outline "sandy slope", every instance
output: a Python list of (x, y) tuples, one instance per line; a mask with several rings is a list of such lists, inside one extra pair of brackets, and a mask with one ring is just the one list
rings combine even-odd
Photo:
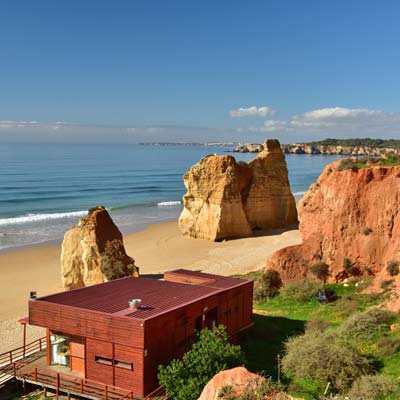
[[(270, 231), (268, 235), (216, 243), (203, 240), (184, 239), (180, 234), (176, 222), (168, 222), (149, 226), (145, 230), (124, 236), (127, 253), (135, 259), (140, 268), (141, 274), (158, 274), (170, 269), (185, 268), (226, 275), (241, 273), (261, 268), (272, 253), (278, 249), (290, 245), (301, 243), (299, 231), (295, 229), (284, 232), (280, 231)], [(22, 339), (22, 328), (15, 322), (18, 318), (27, 315), (27, 301), (31, 290), (37, 291), (39, 296), (61, 291), (60, 272), (60, 245), (29, 248), (7, 253), (0, 253), (0, 269), (1, 273), (0, 288), (0, 353), (19, 345)], [(33, 327), (28, 327), (28, 334), (30, 340), (43, 335), (43, 330)]]

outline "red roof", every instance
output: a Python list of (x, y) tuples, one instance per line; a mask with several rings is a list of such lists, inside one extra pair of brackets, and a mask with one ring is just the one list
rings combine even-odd
[[(180, 283), (146, 278), (138, 278), (128, 277), (101, 284), (73, 290), (39, 298), (34, 301), (42, 301), (106, 313), (129, 317), (141, 320), (145, 320), (172, 310), (225, 290), (245, 284), (245, 280), (191, 271), (181, 269), (169, 272), (170, 274), (191, 277), (203, 283), (197, 284)], [(127, 306), (130, 299), (141, 299), (142, 303), (138, 310), (134, 311)]]

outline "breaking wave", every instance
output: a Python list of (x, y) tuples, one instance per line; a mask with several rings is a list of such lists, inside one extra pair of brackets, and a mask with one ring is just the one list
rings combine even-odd
[(38, 214), (30, 214), (22, 216), (15, 217), (5, 218), (0, 219), (0, 226), (15, 224), (22, 224), (32, 222), (61, 219), (73, 217), (79, 217), (87, 215), (87, 211), (75, 211), (73, 212), (56, 213)]
[(180, 205), (181, 203), (181, 201), (164, 201), (166, 202), (161, 202), (157, 203), (157, 206), (169, 206)]

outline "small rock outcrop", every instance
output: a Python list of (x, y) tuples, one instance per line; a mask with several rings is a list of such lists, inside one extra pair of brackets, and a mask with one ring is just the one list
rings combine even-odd
[(250, 386), (254, 387), (265, 381), (265, 378), (250, 372), (245, 367), (237, 367), (231, 369), (219, 372), (206, 384), (198, 400), (216, 400), (221, 399), (220, 393), (223, 388), (229, 387), (231, 390), (230, 395), (234, 396), (238, 396), (242, 394), (244, 390)]
[(285, 159), (277, 140), (271, 139), (266, 141), (263, 151), (250, 163), (238, 162), (231, 156), (227, 155), (221, 156), (213, 155), (203, 158), (184, 175), (184, 181), (187, 191), (183, 198), (184, 209), (179, 219), (179, 226), (182, 233), (186, 237), (206, 239), (215, 241), (230, 238), (250, 237), (255, 229), (264, 230), (286, 226), (297, 222), (297, 213), (295, 201), (290, 189)]
[(126, 276), (138, 274), (138, 269), (135, 265), (133, 259), (126, 254), (121, 233), (104, 207), (100, 206), (89, 210), (87, 217), (80, 219), (79, 224), (66, 231), (62, 245), (61, 260), (62, 283), (65, 290), (69, 290), (105, 282), (114, 279)]
[(327, 165), (316, 183), (312, 185), (300, 203), (300, 231), (304, 242), (300, 245), (284, 248), (275, 253), (267, 262), (266, 269), (271, 268), (279, 271), (283, 280), (288, 280), (311, 276), (310, 266), (319, 262), (325, 262), (329, 267), (331, 281), (339, 281), (352, 274), (372, 274), (380, 281), (394, 278), (389, 276), (387, 267), (390, 262), (400, 262), (400, 166), (375, 166), (359, 169), (355, 168), (343, 169), (343, 160)]

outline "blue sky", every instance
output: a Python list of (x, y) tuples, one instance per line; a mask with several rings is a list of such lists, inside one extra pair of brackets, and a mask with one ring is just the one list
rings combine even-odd
[(0, 7), (0, 141), (120, 141), (186, 140), (190, 141), (221, 140), (260, 141), (266, 136), (275, 136), (286, 142), (331, 137), (400, 137), (400, 54), (399, 50), (400, 32), (400, 3), (393, 1), (245, 1), (76, 1), (34, 1), (2, 0)]

